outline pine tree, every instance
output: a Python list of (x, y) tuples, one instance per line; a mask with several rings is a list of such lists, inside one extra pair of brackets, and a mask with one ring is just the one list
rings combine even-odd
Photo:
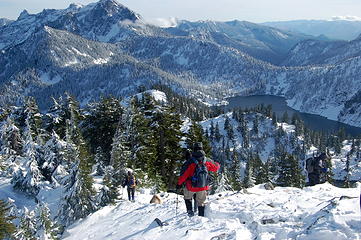
[(96, 203), (97, 207), (102, 207), (107, 205), (110, 204), (114, 204), (116, 199), (117, 199), (119, 194), (118, 192), (118, 188), (114, 179), (114, 171), (113, 167), (109, 166), (106, 166), (104, 170), (104, 175), (103, 182), (104, 186), (100, 189), (100, 191), (97, 196)]
[(72, 223), (77, 219), (85, 217), (96, 209), (92, 198), (94, 194), (92, 177), (90, 176), (92, 163), (92, 159), (87, 146), (78, 127), (78, 123), (80, 118), (80, 111), (75, 100), (69, 97), (69, 102), (70, 118), (67, 122), (66, 131), (67, 148), (65, 156), (71, 165), (70, 176), (66, 185), (66, 192), (63, 198), (61, 207), (58, 216), (61, 222), (66, 226)]
[(8, 203), (2, 200), (0, 200), (0, 239), (10, 239), (13, 235), (15, 232), (16, 228), (12, 221), (14, 218), (14, 216), (11, 216), (9, 215), (10, 207)]
[[(188, 133), (186, 143), (189, 149), (192, 149), (195, 142), (202, 142), (203, 146), (203, 149), (208, 157), (209, 153), (210, 155), (211, 149), (209, 141), (204, 135), (202, 127), (197, 123), (196, 122), (192, 122)], [(218, 123), (216, 126), (216, 130), (218, 125)]]
[(253, 161), (254, 165), (254, 170), (255, 182), (256, 186), (258, 184), (269, 182), (269, 173), (267, 167), (261, 160), (258, 154), (256, 154), (252, 157), (255, 159)]
[(47, 205), (43, 203), (39, 203), (37, 206), (35, 213), (36, 213), (36, 233), (37, 239), (41, 239), (54, 240), (60, 239), (57, 236), (59, 230), (56, 224), (51, 220), (50, 211), (50, 210)]
[(344, 170), (345, 172), (344, 183), (344, 187), (349, 188), (351, 187), (350, 180), (350, 161), (349, 157), (350, 158), (349, 154), (347, 154), (346, 159), (346, 165)]
[(210, 129), (209, 134), (210, 132), (209, 137), (211, 141), (215, 138), (215, 129), (213, 121), (211, 121)]
[(35, 142), (42, 145), (45, 139), (44, 132), (41, 127), (42, 125), (42, 116), (40, 112), (37, 104), (34, 98), (32, 97), (28, 97), (25, 103), (25, 107), (24, 112), (23, 114), (25, 118), (25, 123), (24, 121), (25, 126), (30, 133), (32, 138)]
[(229, 171), (231, 185), (234, 191), (235, 190), (240, 190), (242, 186), (242, 182), (240, 174), (241, 172), (241, 166), (239, 157), (237, 152), (234, 152), (232, 156), (232, 160)]
[(256, 113), (253, 123), (253, 131), (255, 135), (258, 135), (259, 131), (259, 119), (257, 114)]
[(24, 166), (18, 169), (18, 171), (13, 175), (12, 182), (14, 188), (22, 191), (32, 196), (36, 196), (39, 192), (42, 181), (44, 178), (39, 168), (37, 158), (36, 160), (37, 154), (37, 145), (34, 141), (32, 132), (30, 127), (30, 123), (27, 118), (26, 123), (26, 128), (24, 134), (25, 138), (24, 149)]
[(220, 133), (219, 126), (218, 122), (217, 121), (215, 128), (214, 137), (217, 142), (219, 142), (221, 140), (222, 136)]
[[(1, 138), (0, 138), (2, 145), (0, 154), (5, 155), (8, 157), (12, 156), (21, 155), (23, 146), (22, 148), (23, 143), (21, 137), (19, 128), (15, 125), (14, 121), (9, 117), (8, 117), (6, 121), (2, 126), (0, 130)], [(12, 161), (15, 158), (11, 158)]]
[(89, 105), (88, 109), (89, 115), (88, 113), (83, 123), (84, 127), (84, 138), (88, 141), (90, 145), (90, 149), (91, 153), (96, 154), (99, 147), (103, 150), (104, 157), (102, 160), (105, 167), (110, 164), (110, 155), (112, 147), (112, 141), (117, 128), (118, 123), (122, 114), (123, 110), (121, 107), (118, 99), (111, 97), (107, 98), (101, 98), (100, 102), (93, 103)]
[(280, 160), (280, 164), (279, 175), (278, 180), (277, 178), (278, 185), (285, 187), (296, 187), (300, 188), (304, 186), (304, 176), (302, 175), (302, 171), (300, 167), (298, 162), (294, 156), (284, 152)]
[(133, 116), (131, 121), (130, 138), (131, 162), (129, 162), (129, 167), (136, 169), (141, 169), (152, 176), (149, 177), (155, 177), (156, 173), (155, 166), (154, 164), (157, 158), (157, 145), (156, 140), (154, 137), (155, 135), (152, 128), (150, 128), (151, 122), (149, 118), (144, 114), (150, 114), (149, 112), (147, 113), (142, 112), (133, 101), (132, 108)]
[(66, 130), (66, 120), (70, 119), (70, 112), (68, 106), (68, 102), (67, 102), (70, 98), (68, 94), (67, 93), (67, 98), (66, 102), (61, 96), (59, 99), (52, 98), (53, 102), (53, 104), (45, 115), (44, 118), (44, 122), (45, 130), (50, 133), (54, 132), (62, 139), (64, 139), (66, 134), (65, 132)]
[(63, 183), (62, 182), (64, 177), (67, 173), (64, 172), (68, 164), (72, 160), (66, 158), (66, 149), (67, 145), (65, 141), (61, 140), (59, 136), (54, 132), (53, 132), (49, 140), (45, 143), (44, 147), (44, 161), (41, 167), (41, 171), (46, 181), (52, 182), (55, 186)]
[(289, 118), (288, 113), (289, 112), (285, 111), (282, 117), (282, 122), (287, 123), (289, 123)]
[(22, 218), (21, 216), (20, 225), (15, 235), (15, 239), (28, 240), (37, 240), (36, 236), (37, 228), (35, 213), (34, 211), (30, 211), (26, 208), (24, 208), (24, 212)]
[(5, 174), (12, 175), (14, 171), (18, 168), (18, 160), (20, 160), (22, 152), (22, 148), (23, 143), (20, 135), (20, 131), (18, 127), (14, 123), (12, 119), (8, 117), (5, 123), (1, 126), (0, 133), (0, 141), (1, 145), (0, 146), (0, 170), (4, 172), (1, 173)]
[(251, 153), (249, 152), (248, 152), (246, 157), (247, 161), (246, 165), (244, 178), (243, 181), (243, 186), (246, 188), (252, 187), (256, 184), (255, 173), (255, 166), (254, 159)]
[(93, 172), (95, 172), (95, 175), (98, 176), (102, 176), (104, 174), (104, 170), (105, 166), (104, 167), (104, 162), (106, 162), (104, 158), (105, 158), (104, 153), (101, 147), (99, 146), (96, 151), (95, 157), (95, 164), (93, 168)]

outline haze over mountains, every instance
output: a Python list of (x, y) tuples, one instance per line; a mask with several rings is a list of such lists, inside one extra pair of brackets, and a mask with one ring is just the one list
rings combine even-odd
[(343, 19), (337, 18), (332, 20), (297, 20), (291, 21), (269, 22), (263, 23), (263, 25), (274, 27), (279, 29), (291, 31), (316, 36), (324, 36), (330, 39), (339, 40), (353, 40), (359, 36), (361, 32), (361, 23), (360, 19)]
[(82, 6), (74, 4), (63, 10), (45, 10), (38, 14), (28, 14), (25, 10), (16, 21), (2, 23), (0, 30), (0, 66), (0, 79), (1, 105), (21, 102), (24, 96), (31, 95), (36, 97), (44, 109), (50, 102), (50, 97), (62, 95), (65, 90), (75, 95), (83, 104), (102, 95), (124, 96), (135, 92), (138, 87), (142, 85), (149, 87), (156, 83), (168, 85), (186, 95), (194, 95), (206, 101), (216, 98), (221, 101), (223, 97), (234, 95), (271, 94), (286, 97), (291, 107), (306, 112), (315, 113), (356, 126), (361, 126), (361, 105), (360, 53), (357, 47), (361, 39), (356, 39), (350, 42), (342, 41), (325, 41), (312, 36), (301, 34), (241, 21), (223, 22), (190, 22), (184, 21), (172, 28), (161, 28), (145, 23), (140, 16), (114, 0), (102, 0), (97, 3)]

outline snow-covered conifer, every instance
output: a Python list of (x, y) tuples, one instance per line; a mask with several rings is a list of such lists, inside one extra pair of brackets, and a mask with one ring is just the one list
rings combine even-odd
[(21, 240), (37, 240), (36, 234), (37, 232), (37, 228), (35, 212), (29, 210), (25, 207), (23, 211), (23, 215), (20, 220), (20, 225), (15, 235), (15, 238)]
[(10, 213), (10, 205), (6, 202), (2, 200), (0, 200), (0, 239), (11, 239), (11, 238), (15, 232), (16, 227), (15, 226), (12, 222), (12, 221), (14, 218), (14, 216), (11, 216)]

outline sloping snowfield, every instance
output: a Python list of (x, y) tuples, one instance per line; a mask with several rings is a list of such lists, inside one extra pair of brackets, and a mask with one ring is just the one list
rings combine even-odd
[[(89, 239), (123, 240), (127, 239), (142, 240), (153, 240), (158, 239), (167, 240), (190, 239), (211, 240), (230, 239), (240, 239), (245, 240), (249, 239), (266, 240), (277, 239), (324, 240), (354, 240), (361, 239), (360, 186), (350, 189), (338, 188), (326, 183), (312, 187), (307, 187), (303, 189), (278, 187), (273, 190), (265, 190), (263, 184), (237, 193), (226, 192), (208, 197), (208, 202), (206, 208), (206, 217), (188, 217), (185, 213), (185, 206), (182, 196), (178, 196), (178, 211), (176, 211), (177, 201), (176, 194), (162, 193), (163, 204), (149, 204), (152, 195), (137, 193), (136, 202), (132, 203), (125, 200), (120, 201), (114, 206), (107, 206), (86, 218), (77, 222), (69, 228), (64, 235), (64, 239), (70, 240)], [(161, 227), (154, 222), (155, 217), (169, 225)]]

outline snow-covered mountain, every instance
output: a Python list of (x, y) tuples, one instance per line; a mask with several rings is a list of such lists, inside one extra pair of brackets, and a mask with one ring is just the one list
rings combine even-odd
[(103, 95), (114, 95), (119, 96), (134, 92), (139, 85), (150, 86), (156, 83), (171, 83), (177, 85), (177, 78), (156, 68), (141, 62), (125, 54), (115, 45), (88, 40), (68, 32), (47, 27), (42, 29), (33, 34), (24, 42), (1, 53), (0, 62), (5, 67), (1, 74), (0, 80), (2, 84), (1, 91), (1, 100), (2, 104), (9, 102), (18, 102), (26, 95), (33, 95), (39, 100), (42, 108), (47, 107), (51, 96), (58, 96), (67, 91), (77, 96), (80, 101), (87, 101), (91, 99), (96, 99)]
[(263, 23), (264, 25), (274, 27), (280, 29), (306, 34), (310, 35), (317, 36), (323, 35), (330, 39), (347, 40), (352, 40), (358, 37), (361, 33), (361, 21), (357, 20), (348, 20), (336, 19), (331, 21), (323, 20), (297, 20), (291, 21), (269, 22)]
[[(25, 12), (15, 21), (0, 28), (0, 43), (2, 50), (0, 54), (0, 63), (4, 68), (0, 69), (1, 104), (17, 102), (25, 95), (35, 95), (45, 107), (50, 101), (50, 96), (57, 96), (67, 91), (77, 96), (80, 101), (86, 102), (103, 94), (126, 95), (141, 85), (150, 86), (155, 83), (162, 83), (206, 101), (233, 95), (272, 94), (286, 97), (290, 106), (305, 112), (314, 113), (357, 126), (361, 126), (359, 106), (360, 76), (360, 54), (357, 50), (358, 39), (351, 43), (348, 51), (334, 54), (332, 64), (315, 67), (308, 66), (287, 68), (275, 66), (250, 56), (240, 48), (239, 42), (246, 42), (249, 34), (252, 43), (249, 49), (257, 49), (258, 44), (274, 50), (276, 45), (283, 45), (288, 47), (299, 38), (272, 28), (261, 28), (250, 23), (236, 21), (224, 23), (184, 23), (184, 35), (168, 31), (143, 23), (140, 16), (113, 0), (104, 0), (85, 6), (73, 5), (63, 10), (45, 10), (38, 14), (31, 15)], [(208, 34), (221, 34), (226, 43), (207, 36), (203, 38), (199, 32), (203, 27)], [(296, 45), (288, 59), (300, 59)], [(344, 43), (333, 43), (331, 50)], [(307, 45), (306, 41), (297, 46)], [(200, 34), (192, 36), (191, 32)], [(313, 53), (308, 58), (312, 59)]]
[(310, 65), (331, 64), (333, 65), (342, 63), (351, 59), (359, 57), (361, 54), (360, 45), (361, 47), (361, 36), (352, 41), (324, 41), (310, 40), (301, 42), (297, 44), (293, 47), (289, 53), (287, 58), (284, 60), (283, 65), (288, 66), (301, 66)]
[(12, 22), (13, 20), (8, 19), (4, 18), (0, 18), (0, 27), (4, 26)]
[(91, 4), (85, 6), (72, 4), (66, 9), (61, 10), (49, 9), (44, 9), (41, 13), (35, 14), (29, 14), (25, 9), (21, 14), (16, 21), (10, 23), (0, 28), (0, 49), (2, 49), (14, 46), (26, 40), (44, 26), (48, 26), (56, 29), (65, 30), (92, 40), (107, 42), (116, 42), (133, 35), (144, 34), (157, 34), (161, 34), (161, 29), (144, 24), (140, 16), (114, 0), (100, 0), (99, 2)]
[(189, 36), (200, 39), (211, 41), (223, 46), (232, 47), (248, 54), (254, 57), (277, 65), (284, 57), (287, 52), (297, 43), (306, 39), (315, 39), (315, 37), (307, 36), (303, 34), (295, 33), (244, 21), (239, 21), (235, 20), (227, 22), (205, 21), (193, 22), (185, 21), (180, 21), (177, 26), (166, 29), (172, 34), (183, 36)]

